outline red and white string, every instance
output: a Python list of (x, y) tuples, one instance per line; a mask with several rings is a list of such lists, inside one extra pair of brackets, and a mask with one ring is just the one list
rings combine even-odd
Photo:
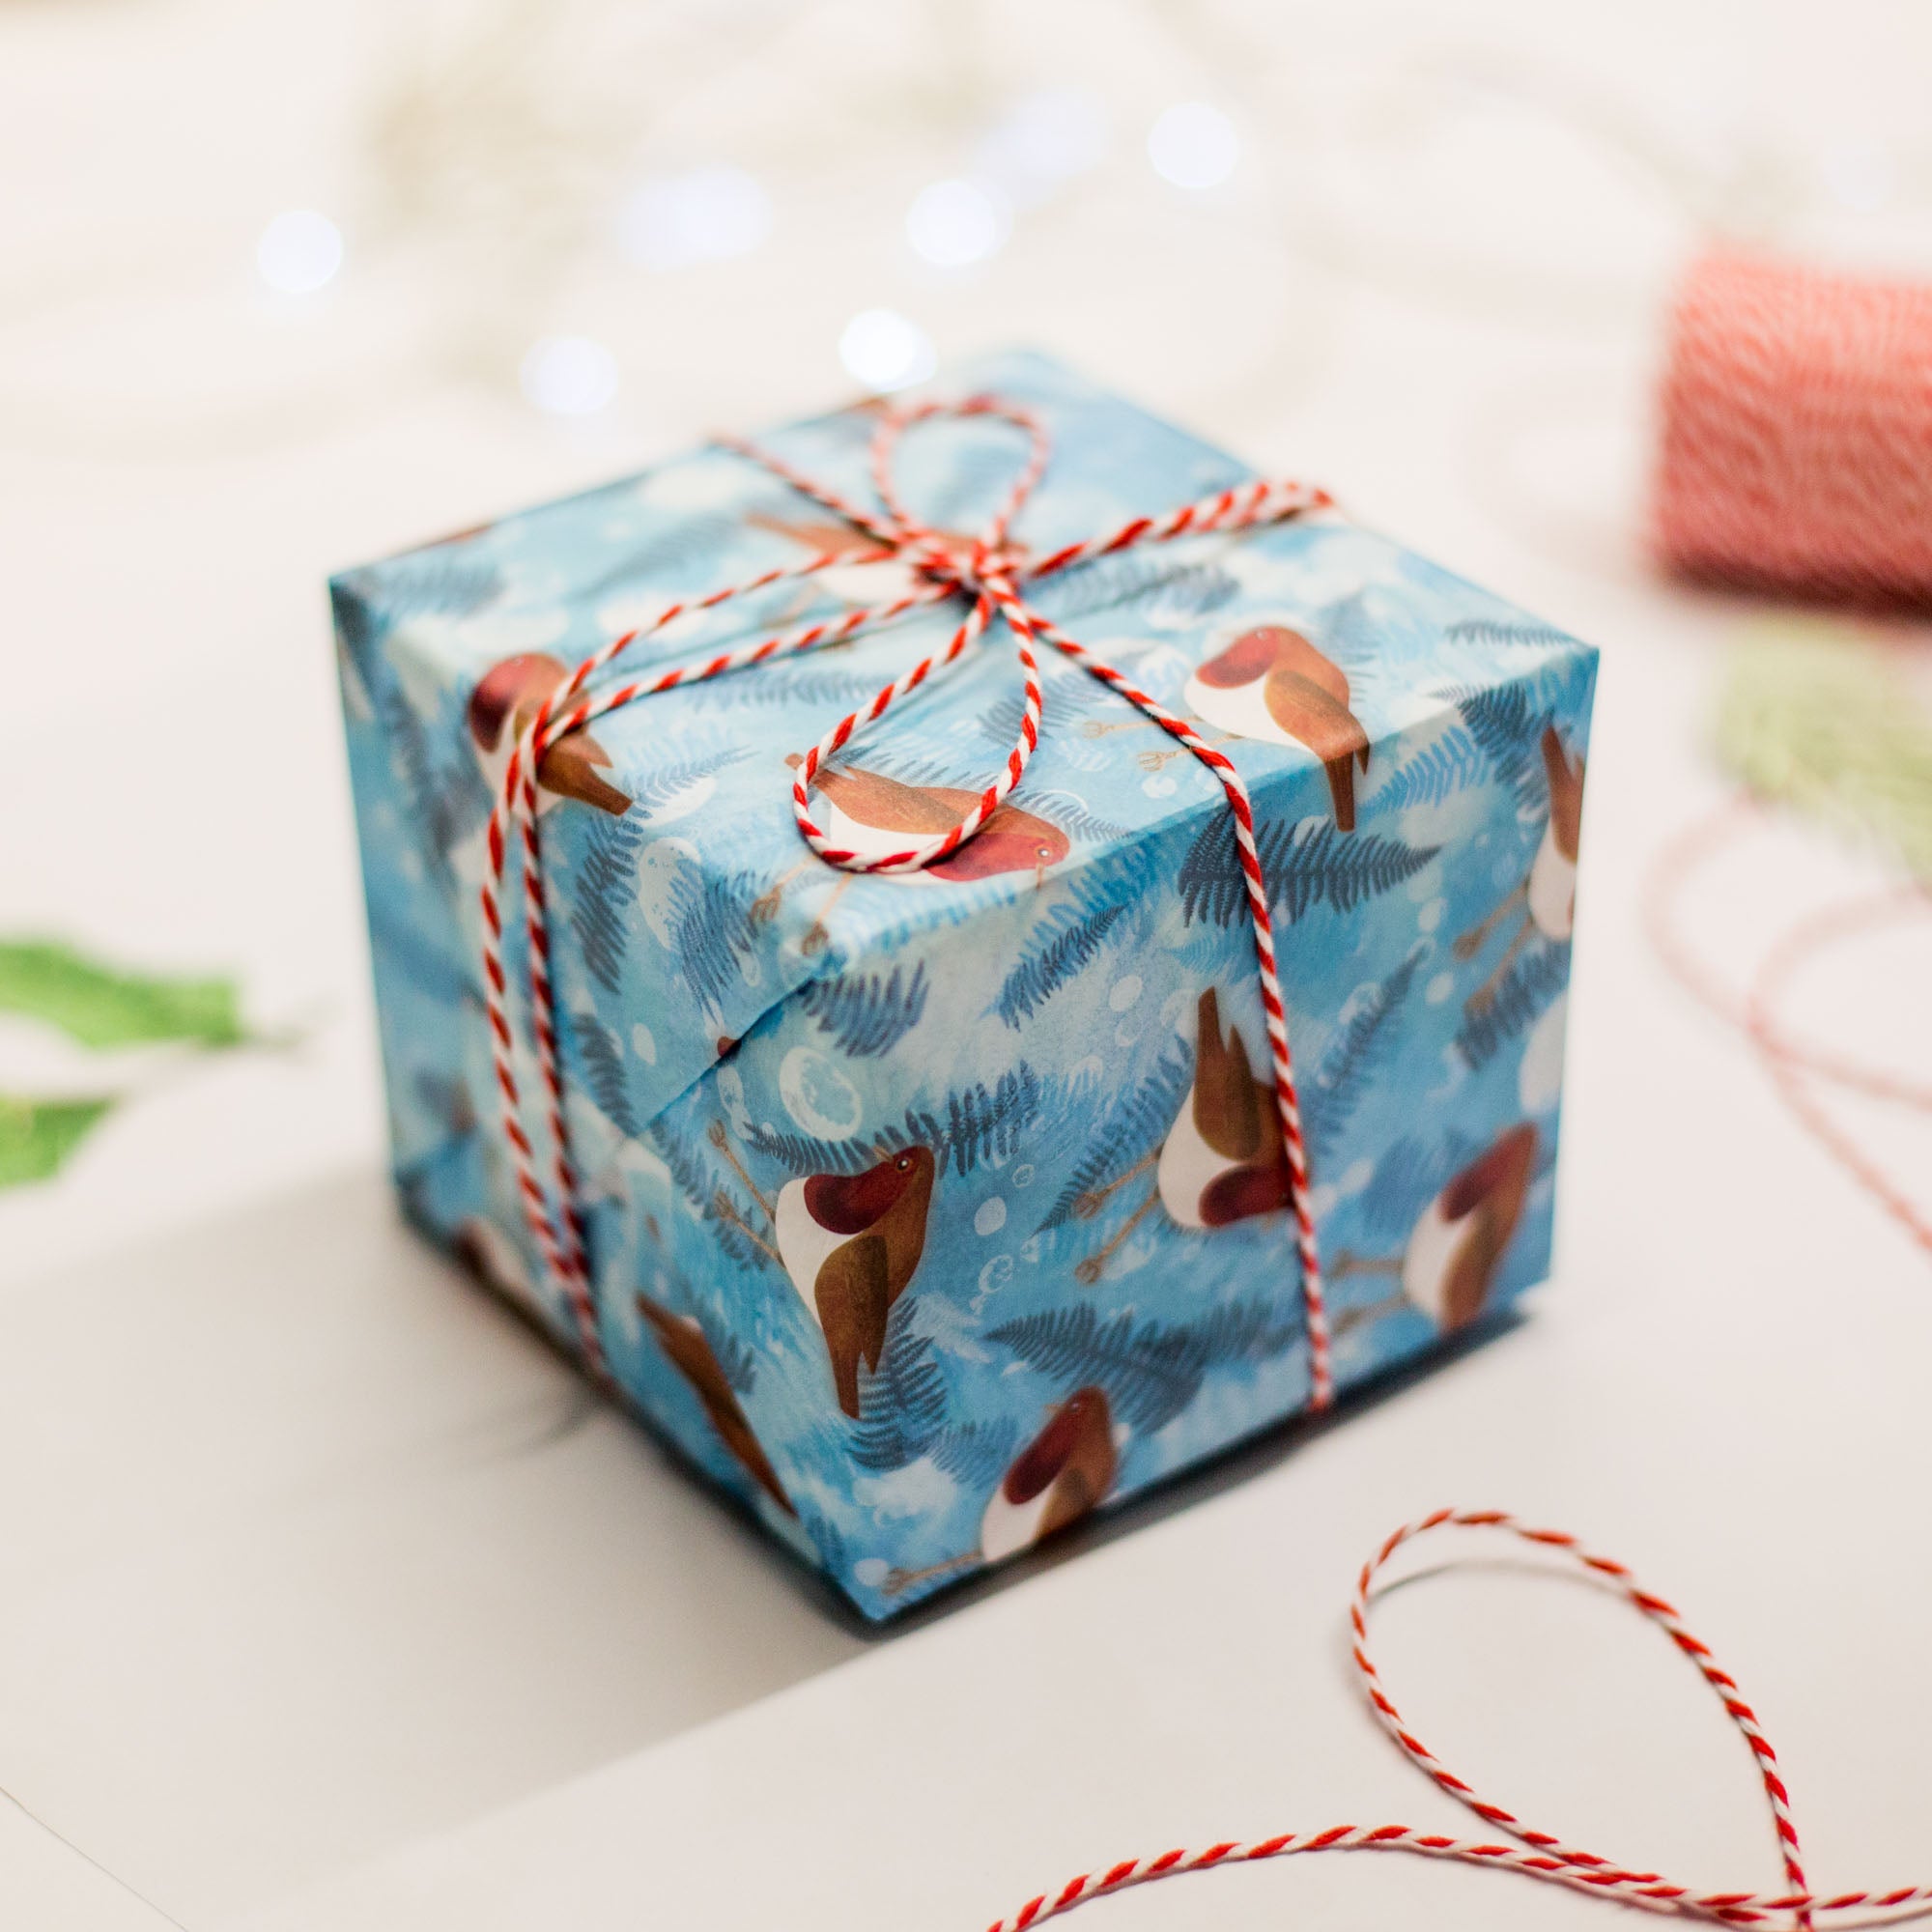
[[(1405, 1525), (1390, 1535), (1360, 1571), (1350, 1607), (1351, 1656), (1377, 1718), (1401, 1749), (1442, 1790), (1475, 1814), (1492, 1834), (1470, 1839), (1402, 1825), (1338, 1825), (1315, 1832), (1284, 1833), (1252, 1842), (1228, 1841), (1126, 1860), (1072, 1878), (1056, 1890), (1039, 1894), (989, 1928), (989, 1932), (1026, 1932), (1080, 1905), (1152, 1882), (1226, 1866), (1315, 1853), (1350, 1851), (1398, 1852), (1460, 1863), (1494, 1867), (1636, 1906), (1734, 1924), (1789, 1926), (1806, 1932), (1826, 1914), (1840, 1927), (1885, 1922), (1932, 1909), (1932, 1885), (1813, 1893), (1802, 1866), (1799, 1834), (1776, 1752), (1738, 1686), (1670, 1603), (1640, 1585), (1625, 1564), (1591, 1551), (1567, 1532), (1531, 1526), (1503, 1512), (1444, 1510)], [(1368, 1612), (1378, 1577), (1397, 1552), (1419, 1538), (1451, 1528), (1499, 1531), (1565, 1558), (1612, 1588), (1662, 1631), (1701, 1674), (1750, 1748), (1772, 1820), (1785, 1882), (1778, 1891), (1699, 1889), (1584, 1850), (1528, 1824), (1507, 1807), (1484, 1797), (1439, 1760), (1404, 1720), (1368, 1651)]]
[[(881, 507), (858, 505), (753, 443), (727, 443), (875, 541), (881, 555), (911, 565), (916, 584), (897, 599), (768, 638), (763, 641), (592, 692), (588, 683), (626, 651), (688, 616), (851, 559), (836, 550), (668, 608), (583, 660), (544, 701), (515, 745), (488, 825), (488, 867), (481, 892), (485, 996), (505, 1134), (526, 1220), (546, 1268), (568, 1303), (586, 1368), (608, 1382), (558, 1062), (549, 922), (538, 829), (538, 767), (551, 746), (597, 718), (658, 694), (838, 643), (921, 607), (959, 598), (967, 611), (944, 647), (919, 663), (827, 732), (796, 767), (791, 803), (802, 838), (826, 862), (848, 872), (905, 873), (936, 865), (974, 838), (1018, 782), (1038, 742), (1043, 700), (1035, 647), (1043, 639), (1137, 707), (1216, 776), (1229, 807), (1247, 895), (1279, 1121), (1292, 1181), (1291, 1209), (1299, 1260), (1314, 1408), (1332, 1400), (1329, 1335), (1302, 1127), (1267, 895), (1248, 791), (1232, 762), (1122, 673), (1059, 630), (1024, 600), (1021, 589), (1072, 567), (1144, 545), (1270, 526), (1329, 504), (1326, 492), (1293, 481), (1255, 480), (1157, 517), (1136, 517), (1110, 533), (1032, 558), (1009, 542), (1009, 526), (1042, 476), (1051, 452), (1046, 429), (1033, 412), (990, 397), (883, 410), (873, 440), (870, 465)], [(949, 831), (881, 856), (838, 847), (812, 817), (811, 787), (825, 760), (979, 642), (997, 614), (1011, 632), (1024, 681), (1024, 706), (1017, 739), (1001, 771)], [(893, 464), (901, 436), (918, 422), (978, 418), (1006, 422), (1028, 438), (1027, 456), (1003, 502), (980, 533), (963, 541), (923, 523), (902, 501)], [(516, 1074), (503, 953), (502, 884), (513, 825), (522, 845), (530, 1031), (544, 1105), (556, 1209), (539, 1174), (535, 1145), (523, 1125), (524, 1094)]]

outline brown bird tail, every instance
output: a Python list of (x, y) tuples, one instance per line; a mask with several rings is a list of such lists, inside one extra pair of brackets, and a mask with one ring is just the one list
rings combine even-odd
[(550, 748), (541, 761), (538, 774), (540, 783), (556, 794), (584, 803), (614, 816), (621, 816), (631, 809), (632, 799), (603, 778), (597, 767), (610, 765), (610, 758), (587, 733), (574, 731)]
[[(1354, 753), (1353, 749), (1324, 762), (1338, 830), (1344, 833), (1351, 832), (1355, 826), (1354, 771)], [(1366, 766), (1366, 746), (1361, 754)]]

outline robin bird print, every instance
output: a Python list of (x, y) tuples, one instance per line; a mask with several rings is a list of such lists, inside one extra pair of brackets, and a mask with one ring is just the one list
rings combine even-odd
[[(903, 558), (867, 532), (838, 520), (789, 520), (754, 512), (747, 519), (753, 526), (791, 540), (816, 555), (832, 555), (839, 560), (818, 572), (802, 588), (787, 614), (796, 615), (810, 600), (813, 585), (821, 586), (850, 605), (867, 607), (892, 603), (919, 588), (922, 579), (917, 565)], [(938, 548), (963, 560), (969, 557), (976, 542), (971, 535), (950, 531), (933, 532)], [(1006, 549), (1023, 556), (1023, 548), (1009, 542)]]
[(931, 1149), (917, 1145), (892, 1151), (859, 1175), (814, 1174), (786, 1181), (774, 1203), (755, 1187), (720, 1122), (710, 1136), (771, 1222), (770, 1240), (748, 1227), (721, 1194), (716, 1210), (781, 1265), (825, 1339), (838, 1404), (848, 1417), (860, 1418), (859, 1368), (877, 1369), (892, 1308), (910, 1284), (922, 1259), (937, 1165)]
[[(494, 788), (499, 785), (512, 750), (535, 717), (543, 701), (567, 677), (567, 668), (558, 660), (545, 653), (526, 653), (502, 660), (487, 671), (472, 695), (469, 708), (469, 728), (480, 761)], [(628, 811), (633, 800), (602, 777), (600, 768), (609, 767), (611, 759), (586, 730), (577, 730), (553, 743), (538, 763), (538, 786), (552, 798), (573, 798), (617, 817)]]
[(981, 1563), (997, 1563), (1014, 1555), (1084, 1517), (1107, 1497), (1118, 1475), (1118, 1458), (1110, 1406), (1103, 1388), (1087, 1384), (1054, 1406), (1041, 1430), (1015, 1457), (984, 1508), (978, 1549), (918, 1571), (892, 1571), (884, 1586), (895, 1596), (923, 1581)]
[(1421, 1310), (1446, 1334), (1462, 1329), (1484, 1312), (1504, 1255), (1518, 1226), (1539, 1155), (1539, 1136), (1533, 1122), (1521, 1122), (1504, 1131), (1483, 1153), (1461, 1170), (1423, 1209), (1401, 1255), (1367, 1259), (1344, 1250), (1328, 1269), (1331, 1283), (1358, 1274), (1385, 1273), (1397, 1278), (1398, 1289), (1381, 1301), (1346, 1312), (1335, 1322), (1336, 1335), (1402, 1305)]
[(1301, 746), (1312, 752), (1325, 768), (1337, 829), (1349, 833), (1355, 825), (1354, 771), (1369, 769), (1371, 748), (1365, 728), (1350, 708), (1350, 691), (1348, 675), (1297, 630), (1271, 623), (1245, 630), (1228, 647), (1203, 664), (1185, 687), (1184, 700), (1195, 714), (1233, 737)]
[[(951, 830), (978, 804), (980, 793), (957, 787), (910, 783), (860, 766), (822, 766), (813, 779), (818, 800), (815, 815), (833, 846), (880, 859)], [(915, 872), (886, 875), (906, 883), (960, 883), (1006, 873), (1033, 872), (1037, 883), (1072, 849), (1066, 833), (1051, 822), (1008, 801), (999, 805), (975, 837), (944, 860)], [(752, 907), (754, 923), (772, 918), (786, 885), (820, 863), (812, 858), (785, 872)], [(843, 874), (820, 909), (802, 945), (807, 952), (816, 952), (827, 942), (823, 921), (855, 874)], [(803, 759), (792, 753), (785, 762), (795, 770)]]
[(1238, 1027), (1222, 1032), (1216, 991), (1203, 990), (1197, 1005), (1197, 1051), (1189, 1094), (1159, 1148), (1115, 1180), (1085, 1195), (1075, 1206), (1075, 1214), (1090, 1219), (1113, 1193), (1151, 1167), (1156, 1179), (1146, 1199), (1097, 1253), (1081, 1261), (1075, 1277), (1087, 1286), (1098, 1281), (1108, 1262), (1157, 1201), (1177, 1227), (1201, 1234), (1287, 1208), (1293, 1194), (1274, 1085), (1255, 1075)]
[(1533, 933), (1554, 944), (1572, 937), (1586, 761), (1580, 755), (1573, 759), (1553, 723), (1546, 725), (1540, 740), (1548, 791), (1550, 812), (1527, 875), (1481, 923), (1458, 937), (1453, 949), (1456, 959), (1466, 962), (1479, 954), (1500, 925), (1515, 914), (1519, 921), (1507, 949), (1467, 1004), (1479, 1009), (1490, 1005), (1509, 969)]
[(671, 1365), (692, 1388), (724, 1446), (766, 1494), (786, 1514), (797, 1515), (749, 1421), (735, 1392), (699, 1322), (691, 1316), (679, 1315), (640, 1292), (635, 1302)]

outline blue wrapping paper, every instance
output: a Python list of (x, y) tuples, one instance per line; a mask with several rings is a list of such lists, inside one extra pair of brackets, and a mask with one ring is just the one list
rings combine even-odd
[[(944, 867), (907, 878), (850, 876), (812, 858), (792, 824), (788, 759), (950, 635), (957, 611), (919, 613), (843, 646), (647, 699), (600, 719), (547, 760), (540, 822), (568, 1107), (603, 1343), (626, 1402), (875, 1618), (1306, 1407), (1310, 1379), (1301, 1286), (1273, 1132), (1252, 942), (1225, 801), (1211, 776), (1098, 682), (1048, 652), (1042, 742), (1002, 816)], [(1037, 608), (1228, 749), (1251, 787), (1271, 894), (1343, 1391), (1487, 1320), (1548, 1271), (1577, 837), (1596, 652), (1375, 533), (1327, 513), (1251, 533), (1122, 553), (1029, 589)], [(574, 1325), (526, 1230), (500, 1128), (482, 1002), (478, 895), (492, 791), (529, 693), (664, 605), (810, 555), (833, 535), (826, 513), (741, 456), (703, 449), (605, 488), (338, 577), (333, 591), (398, 1188), (412, 1220), (569, 1345)], [(952, 392), (993, 391), (1043, 415), (1055, 454), (1012, 533), (1036, 554), (1246, 479), (1243, 465), (1034, 355), (1001, 355), (962, 372)], [(1019, 726), (1020, 674), (1002, 629), (835, 759), (821, 796), (839, 827), (934, 829), (1000, 765)], [(852, 562), (683, 626), (621, 661), (672, 664), (896, 593), (904, 568), (855, 553)], [(938, 526), (977, 527), (1019, 461), (1010, 430), (952, 419), (913, 432), (901, 449), (904, 495)], [(859, 408), (776, 432), (770, 448), (862, 500), (872, 414)], [(511, 887), (510, 981), (526, 971)]]

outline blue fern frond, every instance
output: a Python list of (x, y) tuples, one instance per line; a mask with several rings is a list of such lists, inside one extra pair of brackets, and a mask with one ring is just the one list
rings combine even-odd
[[(1412, 847), (1399, 840), (1364, 832), (1343, 834), (1324, 816), (1290, 823), (1272, 820), (1258, 827), (1257, 848), (1273, 908), (1281, 910), (1292, 923), (1323, 902), (1340, 914), (1408, 880), (1435, 858), (1440, 847)], [(1219, 813), (1191, 845), (1176, 877), (1185, 922), (1227, 926), (1247, 909), (1246, 884), (1238, 864), (1233, 822)]]
[(1078, 1203), (1156, 1148), (1170, 1130), (1193, 1077), (1193, 1054), (1183, 1041), (1171, 1041), (1150, 1072), (1112, 1103), (1085, 1132), (1085, 1149), (1065, 1188), (1040, 1224), (1041, 1232), (1065, 1225), (1075, 1217)]
[(993, 1008), (1008, 1026), (1017, 1031), (1063, 986), (1080, 974), (1101, 950), (1109, 933), (1129, 909), (1123, 904), (1105, 905), (1085, 918), (1065, 919), (1063, 907), (1030, 940), (1026, 952), (1005, 979)]
[(633, 583), (648, 586), (672, 582), (709, 582), (720, 554), (742, 531), (736, 517), (720, 512), (685, 516), (644, 535), (578, 593), (592, 600)]
[(1314, 1074), (1301, 1092), (1303, 1118), (1311, 1157), (1318, 1162), (1333, 1150), (1385, 1056), (1391, 1037), (1387, 1024), (1408, 993), (1421, 962), (1421, 952), (1413, 950), (1394, 971), (1354, 1004), (1329, 1043)]
[(1456, 699), (1464, 724), (1497, 777), (1515, 794), (1520, 810), (1530, 814), (1548, 808), (1547, 785), (1539, 741), (1549, 717), (1533, 709), (1527, 693), (1521, 684), (1510, 684), (1459, 693)]
[(959, 1423), (941, 1430), (928, 1441), (925, 1451), (937, 1466), (954, 1478), (968, 1492), (990, 1491), (1002, 1479), (1018, 1444), (1018, 1428), (1009, 1420)]
[(584, 849), (573, 879), (570, 923), (587, 972), (610, 992), (618, 993), (631, 931), (631, 912), (637, 900), (639, 865), (646, 840), (641, 821), (628, 813), (618, 816), (592, 814)]
[(1197, 1396), (1210, 1368), (1268, 1359), (1299, 1344), (1305, 1334), (1298, 1308), (1291, 1315), (1266, 1302), (1235, 1303), (1213, 1309), (1198, 1322), (1171, 1327), (1151, 1320), (1138, 1324), (1131, 1311), (1104, 1319), (1090, 1302), (1082, 1302), (1021, 1318), (993, 1328), (987, 1338), (1065, 1389), (1092, 1383), (1103, 1388), (1117, 1413), (1138, 1431), (1153, 1434), (1179, 1415)]
[(796, 995), (798, 1005), (843, 1052), (854, 1058), (878, 1057), (890, 1051), (918, 1024), (925, 1009), (929, 988), (923, 961), (916, 964), (909, 979), (896, 964), (888, 975), (848, 976), (810, 982)]
[(1538, 944), (1509, 969), (1485, 1006), (1468, 1009), (1453, 1044), (1472, 1071), (1489, 1063), (1503, 1046), (1528, 1030), (1569, 983), (1571, 944), (1565, 942)]
[(1028, 592), (1045, 615), (1060, 624), (1105, 611), (1139, 611), (1156, 622), (1179, 622), (1210, 613), (1238, 595), (1239, 583), (1222, 566), (1168, 555), (1125, 554), (1094, 560), (1040, 582)]
[(873, 1472), (900, 1468), (922, 1457), (946, 1423), (948, 1392), (944, 1374), (933, 1356), (929, 1339), (914, 1332), (904, 1315), (895, 1311), (876, 1370), (861, 1369), (859, 1408), (862, 1419), (850, 1438), (853, 1460)]
[(1445, 636), (1453, 641), (1488, 647), (1574, 650), (1577, 641), (1558, 628), (1541, 623), (1474, 618), (1460, 620), (1448, 626)]
[(750, 748), (739, 746), (688, 756), (659, 767), (640, 780), (627, 780), (634, 805), (646, 813), (667, 804), (694, 784), (750, 757)]
[(810, 1135), (754, 1125), (748, 1136), (753, 1147), (793, 1175), (863, 1172), (900, 1148), (917, 1145), (933, 1151), (938, 1167), (965, 1175), (981, 1165), (1005, 1162), (1046, 1116), (1059, 1094), (1026, 1063), (1022, 1061), (988, 1087), (983, 1081), (950, 1093), (942, 1104), (932, 1109), (910, 1108), (898, 1122), (849, 1141), (828, 1141)]
[(724, 875), (698, 874), (687, 866), (674, 878), (669, 896), (671, 940), (686, 982), (710, 1011), (720, 1011), (726, 991), (737, 981), (754, 944), (753, 909), (763, 889), (759, 875), (745, 869)]
[(1485, 760), (1475, 741), (1460, 724), (1450, 728), (1392, 770), (1362, 806), (1362, 815), (1398, 811), (1418, 806), (1435, 806), (1481, 779)]
[(1476, 1152), (1476, 1143), (1462, 1130), (1451, 1128), (1441, 1140), (1432, 1143), (1407, 1135), (1392, 1144), (1378, 1160), (1369, 1186), (1363, 1193), (1359, 1210), (1364, 1229), (1371, 1237), (1392, 1241), (1406, 1241), (1425, 1208)]
[(570, 1032), (583, 1068), (586, 1087), (601, 1111), (626, 1137), (637, 1138), (639, 1124), (630, 1094), (626, 1075), (624, 1049), (611, 1033), (590, 1012), (580, 1011), (570, 1014)]

